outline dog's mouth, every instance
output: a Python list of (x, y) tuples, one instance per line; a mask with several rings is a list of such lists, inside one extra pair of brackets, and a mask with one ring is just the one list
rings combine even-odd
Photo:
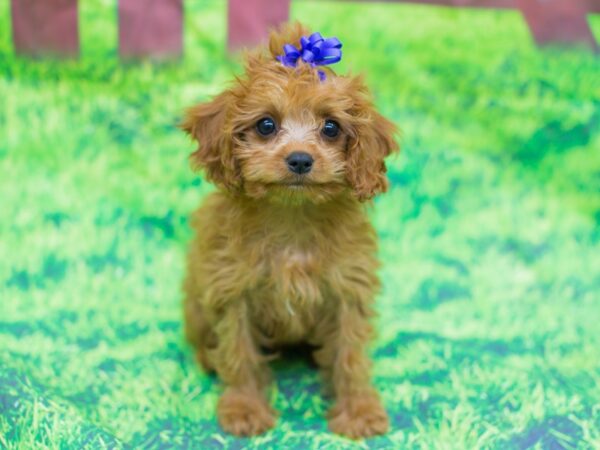
[(253, 197), (259, 198), (263, 196), (268, 196), (272, 199), (294, 204), (298, 202), (310, 201), (318, 203), (330, 199), (339, 194), (345, 189), (345, 185), (339, 181), (334, 181), (298, 179), (293, 179), (289, 178), (280, 180), (263, 183), (246, 183), (246, 193)]
[(303, 181), (295, 181), (291, 182), (281, 183), (282, 186), (287, 187), (293, 189), (303, 188), (309, 186), (307, 185), (311, 184)]
[(293, 189), (299, 189), (314, 186), (318, 184), (312, 181), (302, 178), (298, 178), (296, 179), (287, 180), (276, 183), (276, 185), (281, 187)]
[(289, 180), (284, 180), (271, 184), (271, 186), (279, 188), (294, 190), (307, 190), (324, 189), (336, 186), (340, 186), (341, 182), (335, 181), (318, 181), (307, 179), (293, 179)]

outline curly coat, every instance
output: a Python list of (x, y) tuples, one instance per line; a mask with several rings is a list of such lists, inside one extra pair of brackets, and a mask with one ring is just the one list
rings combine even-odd
[[(265, 391), (269, 381), (267, 352), (290, 344), (307, 343), (315, 347), (314, 359), (331, 385), (336, 401), (329, 414), (330, 430), (356, 439), (386, 432), (389, 419), (370, 383), (369, 364), (366, 348), (372, 336), (373, 301), (380, 285), (377, 276), (376, 235), (365, 212), (365, 202), (388, 188), (384, 158), (399, 149), (394, 138), (396, 127), (377, 112), (361, 77), (337, 76), (328, 68), (323, 83), (311, 66), (285, 67), (275, 60), (284, 43), (296, 43), (308, 32), (299, 24), (291, 24), (271, 34), (268, 52), (261, 49), (246, 56), (245, 74), (212, 101), (191, 107), (181, 127), (198, 142), (198, 149), (191, 154), (191, 163), (220, 189), (208, 197), (193, 216), (194, 239), (189, 250), (184, 303), (186, 337), (196, 349), (199, 361), (207, 371), (216, 371), (226, 387), (218, 403), (218, 419), (223, 429), (237, 435), (256, 435), (274, 426), (276, 415), (267, 402)], [(291, 172), (285, 163), (286, 156), (297, 149), (310, 154), (314, 161), (311, 172), (301, 176)], [(256, 130), (257, 119), (270, 116), (279, 128), (273, 136), (261, 136)], [(341, 134), (334, 139), (326, 138), (320, 129), (327, 118), (338, 123)]]

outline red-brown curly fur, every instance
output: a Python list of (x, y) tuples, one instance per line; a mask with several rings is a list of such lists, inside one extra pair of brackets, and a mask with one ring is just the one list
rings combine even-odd
[[(185, 326), (187, 339), (195, 346), (199, 361), (206, 370), (217, 372), (226, 387), (218, 403), (218, 418), (223, 429), (237, 435), (256, 435), (274, 426), (276, 417), (264, 394), (269, 380), (266, 349), (306, 342), (317, 348), (313, 357), (331, 384), (336, 400), (329, 414), (330, 430), (356, 439), (383, 433), (388, 429), (388, 418), (369, 379), (370, 362), (366, 350), (373, 331), (368, 321), (373, 315), (373, 301), (378, 290), (376, 236), (364, 210), (364, 202), (387, 189), (384, 158), (399, 149), (394, 139), (396, 127), (376, 111), (361, 77), (339, 76), (327, 68), (325, 82), (321, 82), (315, 68), (301, 64), (295, 68), (285, 67), (275, 59), (285, 42), (298, 45), (300, 36), (309, 34), (300, 24), (291, 24), (271, 34), (268, 53), (262, 49), (247, 55), (245, 75), (213, 100), (190, 108), (181, 127), (200, 143), (190, 161), (221, 189), (208, 197), (192, 217), (196, 234), (190, 248), (185, 283)], [(301, 176), (291, 173), (284, 160), (291, 152), (301, 150), (315, 158), (311, 172)], [(267, 139), (256, 132), (255, 125), (264, 115), (274, 118), (279, 130)], [(334, 139), (326, 138), (320, 131), (326, 118), (340, 123), (341, 135)]]

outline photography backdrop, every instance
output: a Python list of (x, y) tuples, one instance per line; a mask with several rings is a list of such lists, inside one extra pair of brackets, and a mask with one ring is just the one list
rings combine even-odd
[[(291, 17), (344, 42), (344, 57), (337, 71), (365, 72), (379, 108), (403, 129), (402, 154), (388, 165), (392, 190), (377, 200), (369, 211), (379, 234), (384, 290), (377, 299), (378, 337), (372, 347), (374, 379), (391, 417), (391, 433), (356, 444), (327, 432), (324, 415), (331, 401), (322, 395), (320, 377), (302, 359), (292, 358), (273, 364), (276, 381), (270, 397), (281, 415), (275, 430), (255, 439), (237, 439), (222, 433), (213, 414), (221, 387), (217, 379), (202, 374), (182, 336), (180, 287), (185, 249), (190, 236), (187, 216), (213, 187), (189, 169), (187, 156), (194, 146), (176, 127), (184, 107), (217, 94), (240, 68), (237, 58), (226, 55), (226, 5), (221, 0), (186, 2), (183, 60), (170, 63), (122, 63), (118, 56), (115, 0), (88, 0), (80, 3), (81, 58), (75, 61), (30, 60), (14, 56), (7, 0), (0, 0), (0, 447), (11, 449), (52, 448), (276, 448), (453, 448), (600, 448), (600, 60), (585, 50), (537, 49), (519, 13), (507, 11), (450, 9), (399, 4), (292, 2)], [(589, 23), (598, 37), (600, 17), (592, 16)]]

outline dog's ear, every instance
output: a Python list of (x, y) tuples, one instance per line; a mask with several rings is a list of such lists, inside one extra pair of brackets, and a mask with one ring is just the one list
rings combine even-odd
[(366, 201), (378, 194), (387, 191), (388, 181), (386, 175), (385, 157), (400, 150), (395, 138), (398, 132), (397, 128), (394, 123), (387, 119), (377, 112), (372, 102), (368, 90), (359, 76), (353, 80), (348, 91), (353, 98), (354, 105), (351, 111), (353, 124), (350, 130), (347, 145), (346, 177), (356, 196), (361, 201)]
[(193, 169), (204, 169), (208, 179), (216, 184), (229, 190), (237, 190), (240, 186), (241, 180), (236, 160), (233, 155), (233, 139), (231, 126), (228, 122), (228, 116), (231, 105), (232, 95), (230, 91), (225, 91), (209, 102), (200, 104), (189, 108), (180, 127), (198, 142), (198, 149), (189, 156)]

